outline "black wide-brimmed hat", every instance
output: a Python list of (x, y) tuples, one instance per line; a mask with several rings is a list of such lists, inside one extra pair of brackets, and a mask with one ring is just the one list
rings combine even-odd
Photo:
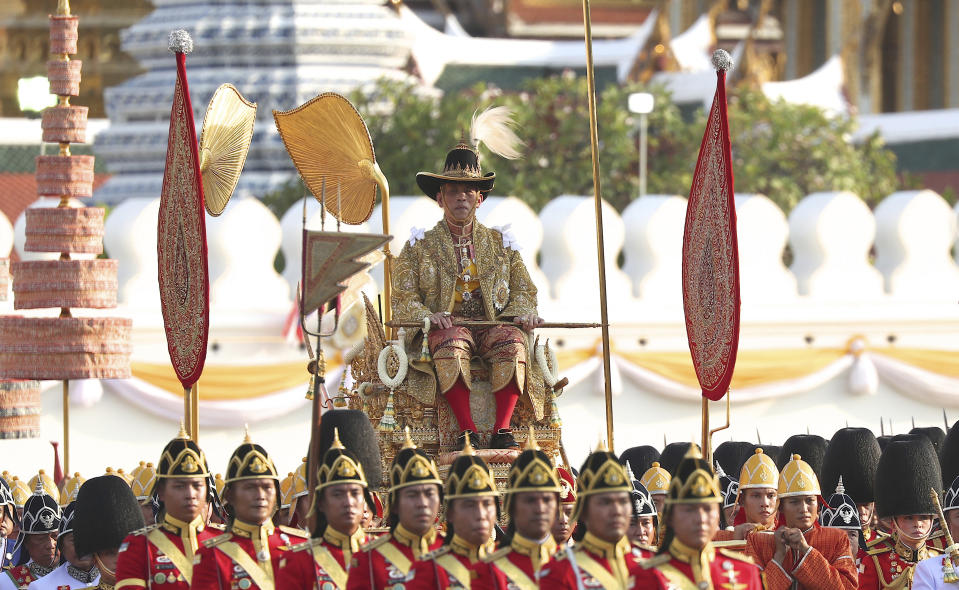
[(823, 490), (835, 490), (841, 478), (845, 494), (853, 498), (856, 503), (865, 504), (875, 501), (875, 477), (881, 451), (878, 441), (872, 431), (866, 428), (847, 427), (837, 431), (828, 444), (822, 467), (821, 484)]
[(89, 479), (80, 488), (75, 505), (75, 515), (73, 521), (74, 540), (77, 554), (81, 556), (116, 550), (128, 534), (145, 526), (140, 507), (130, 487), (122, 478), (110, 474)]
[(441, 185), (450, 182), (474, 184), (480, 192), (488, 192), (493, 188), (495, 173), (489, 172), (484, 175), (480, 166), (478, 153), (465, 142), (461, 142), (452, 148), (447, 154), (443, 169), (440, 173), (424, 172), (417, 172), (416, 181), (421, 190), (432, 199), (436, 200)]
[(930, 496), (930, 490), (939, 490), (942, 484), (941, 473), (933, 444), (922, 435), (890, 441), (882, 453), (877, 467), (875, 483), (875, 498), (877, 515), (881, 518), (918, 514), (936, 514), (937, 510)]

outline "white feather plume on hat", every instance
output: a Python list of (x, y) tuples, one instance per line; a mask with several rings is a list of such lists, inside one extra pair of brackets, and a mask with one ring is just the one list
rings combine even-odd
[(522, 157), (521, 147), (525, 145), (515, 132), (516, 123), (513, 119), (513, 111), (510, 107), (502, 106), (488, 107), (484, 112), (475, 112), (471, 121), (470, 137), (474, 148), (478, 148), (479, 143), (483, 143), (492, 152), (504, 158), (514, 160)]

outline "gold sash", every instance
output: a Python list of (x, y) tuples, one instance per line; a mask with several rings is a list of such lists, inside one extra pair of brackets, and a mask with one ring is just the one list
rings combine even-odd
[(334, 582), (338, 588), (346, 588), (348, 575), (347, 573), (339, 563), (325, 547), (318, 543), (313, 545), (312, 550), (315, 561)]
[(221, 551), (247, 572), (250, 577), (261, 590), (274, 590), (274, 582), (272, 574), (272, 565), (269, 561), (266, 565), (270, 568), (269, 573), (265, 567), (261, 567), (250, 555), (234, 542), (231, 541), (218, 544), (215, 548)]
[(192, 581), (192, 576), (193, 566), (182, 551), (177, 548), (161, 529), (155, 528), (147, 533), (147, 540), (168, 557), (184, 577), (188, 583)]
[(536, 582), (529, 578), (524, 571), (504, 556), (504, 557), (494, 560), (493, 564), (497, 566), (507, 577), (513, 584), (523, 590), (537, 590), (538, 586)]
[(577, 566), (601, 583), (607, 590), (611, 589), (624, 588), (624, 584), (620, 582), (607, 570), (603, 566), (584, 551), (578, 551), (574, 553)]
[(401, 572), (405, 575), (411, 570), (412, 563), (396, 546), (389, 542), (387, 542), (375, 548), (386, 560), (392, 564)]
[(468, 570), (454, 555), (447, 553), (436, 558), (435, 562), (446, 570), (448, 574), (456, 580), (463, 588), (471, 588), (471, 578)]

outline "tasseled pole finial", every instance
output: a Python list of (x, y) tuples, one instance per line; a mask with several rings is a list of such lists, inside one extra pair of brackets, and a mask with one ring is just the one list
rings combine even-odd
[(176, 29), (170, 33), (168, 44), (170, 51), (177, 53), (190, 54), (193, 50), (193, 40), (189, 33), (184, 29)]
[(722, 49), (716, 49), (713, 54), (711, 61), (715, 69), (719, 70), (728, 71), (733, 66), (733, 62), (732, 58), (728, 52)]

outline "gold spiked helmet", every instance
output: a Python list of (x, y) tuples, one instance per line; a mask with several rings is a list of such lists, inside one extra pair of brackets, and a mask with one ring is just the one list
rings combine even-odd
[(589, 455), (584, 463), (577, 479), (577, 496), (572, 515), (572, 520), (578, 520), (589, 496), (601, 493), (614, 492), (622, 492), (629, 494), (632, 490), (632, 484), (624, 466), (619, 462), (615, 454), (607, 450), (605, 443), (600, 443), (594, 452)]
[(530, 426), (526, 447), (513, 462), (507, 477), (507, 490), (505, 491), (503, 509), (509, 515), (514, 494), (525, 492), (553, 492), (560, 494), (563, 490), (557, 478), (556, 470), (549, 456), (540, 449), (535, 438), (533, 427)]

